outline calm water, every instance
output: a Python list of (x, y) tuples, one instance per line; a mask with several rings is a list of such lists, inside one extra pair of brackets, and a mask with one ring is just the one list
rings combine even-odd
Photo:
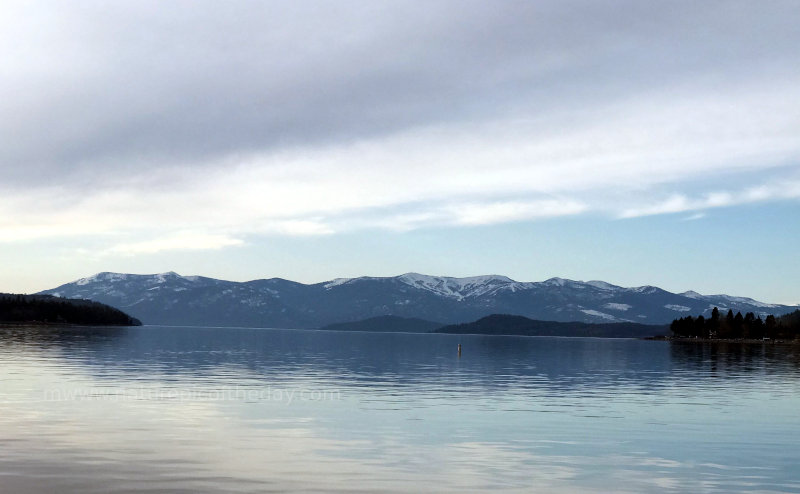
[[(331, 333), (313, 331), (144, 327), (129, 329), (0, 329), (0, 492), (320, 492), (481, 492), (800, 492), (800, 351), (796, 348), (691, 345), (629, 340), (498, 337), (397, 334)], [(455, 353), (459, 341), (464, 349), (461, 359)]]

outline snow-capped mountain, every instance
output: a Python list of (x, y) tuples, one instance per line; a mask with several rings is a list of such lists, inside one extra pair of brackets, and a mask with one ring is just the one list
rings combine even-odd
[(458, 278), (409, 273), (395, 277), (341, 278), (317, 284), (304, 284), (277, 278), (235, 282), (197, 276), (184, 276), (169, 272), (151, 275), (100, 273), (41, 293), (64, 297), (91, 299), (117, 307), (148, 324), (309, 328), (385, 315), (419, 318), (444, 323), (458, 323), (470, 321), (495, 313), (516, 314), (539, 320), (597, 322), (617, 322), (630, 321), (651, 324), (666, 324), (678, 317), (710, 313), (713, 308), (755, 313), (762, 316), (791, 312), (799, 307), (763, 303), (749, 298), (724, 295), (702, 295), (696, 292), (672, 293), (654, 286), (622, 287), (601, 281), (575, 281), (557, 277), (541, 282), (518, 282), (504, 276), (493, 275)]

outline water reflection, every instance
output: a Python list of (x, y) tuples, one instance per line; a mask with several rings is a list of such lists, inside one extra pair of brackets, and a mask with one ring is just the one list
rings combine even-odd
[[(382, 383), (397, 387), (440, 384), (444, 386), (470, 385), (493, 389), (548, 386), (559, 393), (613, 386), (639, 386), (652, 389), (672, 385), (671, 380), (702, 380), (708, 377), (745, 378), (751, 373), (793, 377), (800, 366), (800, 347), (793, 345), (704, 344), (582, 338), (541, 338), (440, 335), (346, 333), (284, 330), (178, 328), (147, 327), (143, 328), (48, 328), (0, 329), (0, 349), (33, 349), (59, 353), (64, 359), (84, 366), (87, 371), (114, 379), (118, 373), (134, 373), (138, 378), (174, 376), (192, 379), (204, 374), (211, 378), (228, 370), (256, 377), (286, 378), (311, 375), (320, 378), (328, 376), (355, 386)], [(458, 343), (463, 343), (464, 355), (458, 359), (455, 348)]]
[[(797, 461), (798, 353), (795, 348), (696, 345), (627, 340), (348, 333), (302, 331), (144, 327), (83, 329), (0, 329), (0, 474), (14, 492), (40, 492), (59, 485), (59, 492), (164, 491), (208, 492), (325, 491), (409, 492), (429, 488), (443, 492), (492, 490), (561, 492), (618, 490), (622, 486), (633, 493), (660, 490), (681, 492), (800, 491), (793, 466)], [(455, 350), (459, 341), (465, 351), (460, 359)]]
[(670, 344), (671, 358), (679, 369), (688, 376), (694, 373), (712, 374), (718, 377), (727, 377), (731, 378), (744, 377), (752, 373), (763, 373), (793, 376), (800, 368), (800, 345), (763, 343), (764, 344), (720, 343), (705, 343), (675, 342)]

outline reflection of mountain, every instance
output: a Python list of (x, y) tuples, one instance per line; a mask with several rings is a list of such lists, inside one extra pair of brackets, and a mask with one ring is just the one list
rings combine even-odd
[(416, 318), (451, 324), (472, 321), (493, 313), (513, 314), (546, 321), (576, 321), (596, 323), (625, 322), (668, 324), (678, 316), (692, 314), (709, 314), (713, 307), (760, 314), (788, 312), (797, 308), (762, 303), (751, 299), (721, 295), (704, 296), (694, 292), (676, 294), (651, 286), (626, 288), (599, 281), (582, 282), (555, 278), (542, 282), (518, 282), (503, 276), (482, 276), (466, 278), (437, 277), (411, 273), (395, 277), (366, 277), (343, 279), (308, 285), (276, 278), (239, 283), (194, 276), (186, 277), (173, 273), (142, 275), (102, 273), (43, 292), (52, 295), (96, 300), (125, 310), (148, 324), (244, 327), (317, 328), (325, 325), (387, 315)]
[(424, 333), (431, 332), (443, 326), (441, 323), (415, 318), (406, 318), (395, 316), (379, 316), (358, 321), (333, 324), (322, 327), (323, 330), (346, 331), (397, 332)]
[(48, 349), (65, 350), (75, 349), (79, 352), (90, 351), (96, 351), (98, 347), (107, 346), (115, 348), (120, 340), (125, 336), (129, 328), (117, 326), (101, 327), (77, 327), (24, 325), (0, 326), (0, 347), (26, 349), (44, 348)]
[[(646, 341), (585, 338), (539, 338), (456, 335), (275, 330), (144, 327), (120, 329), (98, 329), (88, 333), (76, 330), (0, 331), (0, 346), (24, 345), (59, 352), (65, 361), (77, 363), (101, 379), (127, 376), (136, 382), (205, 381), (222, 387), (231, 385), (228, 376), (251, 380), (253, 385), (300, 386), (312, 376), (315, 386), (331, 385), (364, 387), (375, 392), (401, 388), (422, 393), (431, 388), (461, 396), (471, 392), (489, 393), (498, 388), (517, 388), (521, 394), (578, 392), (590, 394), (601, 388), (690, 386), (713, 372), (730, 379), (757, 378), (764, 372), (796, 373), (800, 362), (797, 348), (730, 345), (701, 345)], [(457, 356), (456, 347), (460, 342), (464, 350), (461, 359)]]

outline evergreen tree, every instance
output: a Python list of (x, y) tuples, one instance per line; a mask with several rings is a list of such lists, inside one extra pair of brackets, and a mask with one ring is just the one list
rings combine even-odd
[(760, 316), (754, 320), (751, 330), (751, 338), (760, 339), (764, 338), (764, 322)]
[(741, 313), (742, 312), (737, 312), (736, 316), (734, 317), (734, 321), (732, 330), (730, 336), (732, 338), (741, 338), (743, 333), (744, 318)]
[[(767, 315), (765, 320), (749, 311), (744, 317), (740, 312), (734, 315), (730, 309), (725, 319), (719, 319), (719, 310), (713, 311), (710, 318), (706, 319), (701, 315), (696, 318), (688, 316), (673, 320), (671, 330), (675, 337), (694, 337), (727, 339), (736, 338), (760, 339), (766, 337), (773, 339), (793, 339), (800, 340), (800, 310), (776, 318), (774, 315)], [(715, 324), (719, 324), (717, 334), (713, 335)]]
[(776, 333), (776, 329), (777, 323), (775, 316), (770, 314), (766, 317), (765, 324), (765, 332), (764, 336), (770, 338), (774, 338)]
[(720, 314), (718, 308), (714, 307), (712, 311), (710, 320), (707, 321), (706, 335), (705, 337), (717, 336), (719, 332), (720, 324)]
[(703, 315), (701, 315), (695, 320), (695, 324), (693, 333), (695, 337), (706, 338), (707, 334), (706, 321)]

